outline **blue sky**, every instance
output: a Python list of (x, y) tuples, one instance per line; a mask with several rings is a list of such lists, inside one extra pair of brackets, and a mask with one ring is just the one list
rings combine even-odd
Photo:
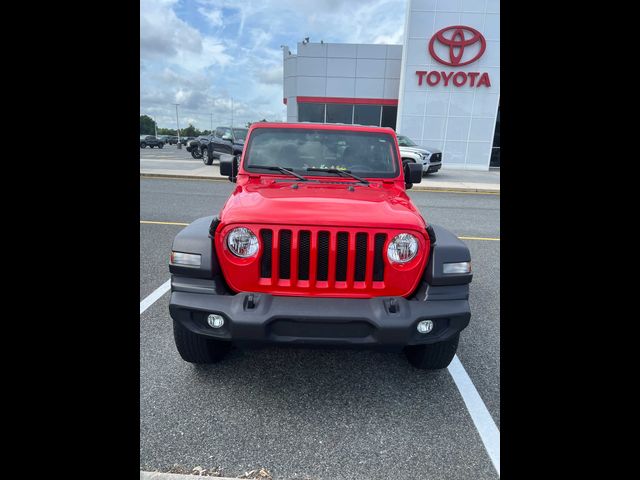
[(295, 53), (299, 41), (308, 36), (312, 42), (365, 43), (402, 43), (405, 16), (406, 0), (264, 0), (260, 1), (204, 0), (140, 0), (140, 113), (155, 117), (160, 127), (175, 128), (175, 103), (180, 103), (180, 126), (184, 127), (191, 123), (202, 130), (210, 128), (212, 113), (214, 127), (231, 123), (231, 97), (234, 105), (234, 125), (262, 119), (281, 120), (285, 119), (285, 107), (282, 102), (282, 51), (279, 45), (286, 45)]

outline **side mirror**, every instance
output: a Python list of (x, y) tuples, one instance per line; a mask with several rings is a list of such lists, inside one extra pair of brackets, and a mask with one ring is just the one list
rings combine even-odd
[(235, 156), (230, 159), (220, 159), (220, 174), (223, 176), (227, 176), (231, 182), (235, 182), (238, 170), (238, 158), (239, 157)]
[(404, 164), (405, 189), (411, 189), (414, 183), (421, 183), (422, 179), (422, 165), (412, 162), (408, 162)]

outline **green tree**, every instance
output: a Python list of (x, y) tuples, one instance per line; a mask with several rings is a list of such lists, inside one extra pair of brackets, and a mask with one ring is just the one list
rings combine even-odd
[(155, 130), (156, 122), (150, 117), (146, 115), (140, 115), (140, 135), (155, 135)]
[(181, 129), (181, 136), (182, 136), (186, 137), (191, 136), (195, 137), (200, 135), (200, 132), (193, 125), (189, 124), (188, 128)]
[(248, 128), (253, 124), (251, 123), (268, 122), (268, 120), (267, 120), (263, 118), (263, 119), (256, 122), (247, 122), (246, 124), (246, 128)]

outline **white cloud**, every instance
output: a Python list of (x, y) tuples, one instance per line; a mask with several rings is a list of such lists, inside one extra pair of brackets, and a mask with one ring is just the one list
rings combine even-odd
[(389, 34), (381, 34), (374, 38), (373, 43), (376, 44), (402, 44), (404, 39), (404, 27), (402, 26), (393, 33)]
[(141, 92), (141, 113), (153, 112), (161, 126), (175, 126), (175, 108), (171, 104), (180, 103), (181, 118), (193, 120), (198, 128), (210, 128), (210, 113), (214, 113), (214, 124), (229, 124), (231, 115), (230, 97), (234, 97), (234, 117), (237, 124), (263, 118), (281, 120), (286, 115), (282, 101), (282, 44), (288, 45), (295, 53), (297, 43), (308, 35), (312, 42), (365, 43), (402, 43), (406, 0), (317, 0), (313, 2), (288, 0), (196, 0), (196, 5), (187, 10), (193, 3), (174, 0), (141, 0), (140, 76)]
[(215, 27), (218, 27), (223, 25), (222, 11), (217, 9), (209, 10), (203, 7), (199, 7), (198, 12), (205, 17), (210, 24)]
[(261, 83), (269, 85), (278, 85), (282, 86), (283, 80), (283, 69), (282, 65), (278, 65), (266, 70), (261, 70), (258, 74), (258, 78)]
[(174, 2), (170, 1), (151, 2), (147, 0), (142, 0), (140, 4), (140, 54), (142, 59), (166, 56), (174, 56), (183, 51), (188, 51), (197, 53), (202, 51), (202, 39), (199, 31), (177, 17), (171, 7)]

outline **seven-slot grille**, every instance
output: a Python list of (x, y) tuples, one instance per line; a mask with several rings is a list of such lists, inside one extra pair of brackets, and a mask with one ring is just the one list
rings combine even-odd
[(260, 236), (263, 248), (260, 263), (260, 280), (262, 284), (269, 283), (283, 286), (345, 288), (367, 288), (378, 282), (379, 287), (383, 285), (385, 264), (383, 258), (383, 251), (387, 238), (387, 233), (357, 232), (333, 228), (310, 230), (283, 227), (271, 229), (260, 229)]

